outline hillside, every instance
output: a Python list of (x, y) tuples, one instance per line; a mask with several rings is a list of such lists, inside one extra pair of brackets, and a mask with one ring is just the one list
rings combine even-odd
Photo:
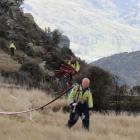
[(131, 86), (138, 85), (140, 85), (140, 51), (136, 52), (130, 53), (123, 53), (114, 55), (109, 57), (103, 58), (99, 60), (92, 63), (92, 65), (95, 65), (100, 67), (111, 72), (112, 73), (118, 76), (122, 79), (123, 82), (124, 80), (124, 84), (126, 83)]
[[(3, 76), (10, 79), (15, 79), (11, 81), (13, 82), (16, 81), (15, 84), (25, 84), (30, 83), (30, 85), (35, 86), (34, 80), (35, 82), (37, 79), (36, 85), (39, 85), (39, 82), (44, 78), (45, 80), (43, 81), (47, 82), (49, 75), (47, 70), (50, 69), (55, 69), (59, 68), (60, 64), (66, 59), (68, 59), (73, 55), (74, 55), (70, 49), (69, 50), (69, 45), (70, 41), (67, 36), (63, 36), (61, 32), (58, 30), (49, 31), (48, 27), (47, 26), (45, 31), (43, 30), (36, 24), (32, 15), (28, 13), (24, 13), (22, 8), (23, 0), (10, 0), (4, 1), (6, 0), (1, 0), (0, 3), (0, 68), (3, 72), (2, 76)], [(14, 42), (16, 46), (15, 56), (14, 57), (10, 57), (10, 53), (9, 46), (11, 41), (15, 41)], [(67, 46), (64, 49), (63, 46)]]
[(18, 62), (13, 60), (10, 56), (11, 55), (9, 55), (4, 52), (0, 50), (0, 70), (5, 70), (18, 71), (21, 66)]
[[(51, 111), (51, 108), (45, 108), (43, 111), (33, 112), (31, 122), (29, 119), (29, 114), (27, 114), (16, 116), (0, 116), (0, 124), (1, 128), (0, 135), (1, 139), (6, 140), (39, 140), (37, 139), (44, 140), (73, 140), (71, 139), (78, 140), (102, 140), (100, 139), (107, 140), (121, 140), (119, 139), (128, 140), (139, 140), (140, 135), (139, 130), (140, 132), (140, 117), (129, 116), (124, 113), (115, 117), (115, 113), (110, 113), (110, 115), (102, 115), (95, 112), (91, 117), (91, 128), (90, 132), (83, 131), (81, 128), (81, 121), (78, 122), (72, 130), (65, 129), (65, 125), (68, 119), (68, 113), (64, 113), (61, 111), (55, 112)], [(22, 89), (18, 90), (14, 89), (6, 89), (0, 88), (1, 97), (0, 100), (0, 111), (18, 111), (25, 110), (31, 107), (36, 107), (49, 101), (53, 98), (51, 97), (48, 98), (45, 93), (37, 90), (27, 91)], [(54, 107), (63, 106), (66, 101), (63, 98), (54, 104)]]

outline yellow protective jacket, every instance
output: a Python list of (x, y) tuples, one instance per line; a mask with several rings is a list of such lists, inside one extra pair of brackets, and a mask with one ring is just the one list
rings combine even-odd
[(77, 72), (80, 70), (80, 64), (77, 60), (76, 63), (71, 65)]
[[(68, 98), (69, 104), (70, 104), (76, 101), (76, 102), (87, 103), (88, 104), (88, 108), (91, 109), (93, 108), (93, 99), (92, 94), (90, 90), (91, 89), (86, 89), (85, 91), (83, 90), (81, 85), (76, 85), (71, 91), (69, 95), (68, 94)], [(78, 93), (79, 91), (79, 97), (77, 102)]]
[(14, 48), (16, 51), (16, 47), (14, 43), (11, 43), (9, 47), (10, 48)]
[(80, 68), (80, 64), (77, 60), (74, 64), (70, 64), (72, 63), (70, 62), (67, 63), (72, 66), (75, 70), (75, 71), (79, 72)]

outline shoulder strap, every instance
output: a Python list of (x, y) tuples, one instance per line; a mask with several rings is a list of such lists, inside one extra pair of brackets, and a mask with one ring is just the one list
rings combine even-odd
[(80, 94), (80, 85), (78, 85), (77, 94), (76, 98), (77, 96), (76, 101), (77, 102), (78, 102)]
[(84, 89), (82, 89), (82, 97), (86, 91), (89, 91), (90, 93), (90, 89), (88, 88)]

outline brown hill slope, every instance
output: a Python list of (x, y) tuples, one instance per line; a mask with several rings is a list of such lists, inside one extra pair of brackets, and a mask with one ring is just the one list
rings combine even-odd
[(20, 64), (19, 64), (11, 58), (11, 56), (7, 54), (0, 50), (0, 70), (5, 70), (18, 71), (20, 67)]

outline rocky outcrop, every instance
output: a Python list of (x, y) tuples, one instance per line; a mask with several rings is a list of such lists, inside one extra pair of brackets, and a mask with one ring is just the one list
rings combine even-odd
[(60, 48), (69, 48), (70, 46), (70, 40), (67, 36), (63, 35), (62, 35), (60, 39), (60, 41), (58, 45)]

